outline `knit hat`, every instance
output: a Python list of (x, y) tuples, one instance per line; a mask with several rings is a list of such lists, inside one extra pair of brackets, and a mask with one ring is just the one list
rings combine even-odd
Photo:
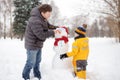
[(85, 35), (86, 33), (86, 29), (81, 26), (79, 26), (75, 31), (76, 33), (80, 35), (81, 34)]

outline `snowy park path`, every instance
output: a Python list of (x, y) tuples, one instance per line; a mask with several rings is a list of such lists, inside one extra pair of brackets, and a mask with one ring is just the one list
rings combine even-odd
[[(120, 44), (116, 43), (115, 42), (113, 39), (105, 38), (90, 38), (90, 52), (88, 62), (87, 70), (87, 74), (90, 79), (91, 80), (120, 80), (119, 72), (120, 70)], [(24, 66), (26, 59), (26, 51), (24, 48), (24, 41), (22, 41), (15, 39), (13, 40), (9, 39), (3, 40), (5, 39), (1, 39), (0, 42), (0, 80), (23, 80), (21, 74), (22, 74), (22, 70)], [(42, 74), (42, 80), (74, 80), (71, 73), (71, 70), (53, 70), (52, 67), (52, 60), (55, 53), (54, 53), (53, 49), (53, 45), (54, 39), (50, 39), (46, 40), (46, 42), (45, 42), (42, 54), (41, 70)], [(69, 45), (71, 49), (71, 45), (73, 41), (73, 39), (70, 39)]]

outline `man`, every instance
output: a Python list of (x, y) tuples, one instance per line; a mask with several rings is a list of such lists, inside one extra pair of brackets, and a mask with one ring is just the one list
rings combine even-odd
[(39, 70), (40, 70), (39, 68), (39, 64), (41, 61), (41, 50), (43, 46), (43, 44), (46, 39), (47, 38), (53, 36), (54, 36), (55, 31), (56, 30), (52, 31), (54, 30), (51, 30), (56, 28), (54, 27), (48, 23), (47, 19), (49, 18), (51, 14), (52, 8), (50, 5), (46, 4), (42, 4), (41, 6), (33, 8), (33, 9), (30, 14), (32, 16), (29, 19), (26, 29), (25, 36), (25, 47), (27, 51), (27, 60), (25, 66), (23, 70), (22, 76), (25, 80), (29, 80), (30, 78), (30, 70), (33, 68), (34, 77), (39, 79), (40, 80), (41, 78), (41, 74)]

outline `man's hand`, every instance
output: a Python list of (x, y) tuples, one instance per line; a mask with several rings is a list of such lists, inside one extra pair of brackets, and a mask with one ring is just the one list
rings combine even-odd
[(56, 33), (60, 33), (58, 34), (62, 33), (58, 30), (54, 30), (55, 35)]
[(53, 30), (55, 35), (56, 31), (56, 30)]
[(61, 54), (60, 57), (60, 59), (63, 59), (68, 57), (67, 54)]

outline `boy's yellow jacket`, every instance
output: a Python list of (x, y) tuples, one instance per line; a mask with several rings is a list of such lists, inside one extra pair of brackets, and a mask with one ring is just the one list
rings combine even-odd
[(83, 38), (80, 38), (75, 40), (75, 42), (73, 42), (72, 47), (72, 52), (68, 52), (67, 55), (69, 57), (73, 56), (73, 62), (79, 60), (87, 60), (89, 52), (89, 42), (88, 44), (89, 41), (87, 37)]

